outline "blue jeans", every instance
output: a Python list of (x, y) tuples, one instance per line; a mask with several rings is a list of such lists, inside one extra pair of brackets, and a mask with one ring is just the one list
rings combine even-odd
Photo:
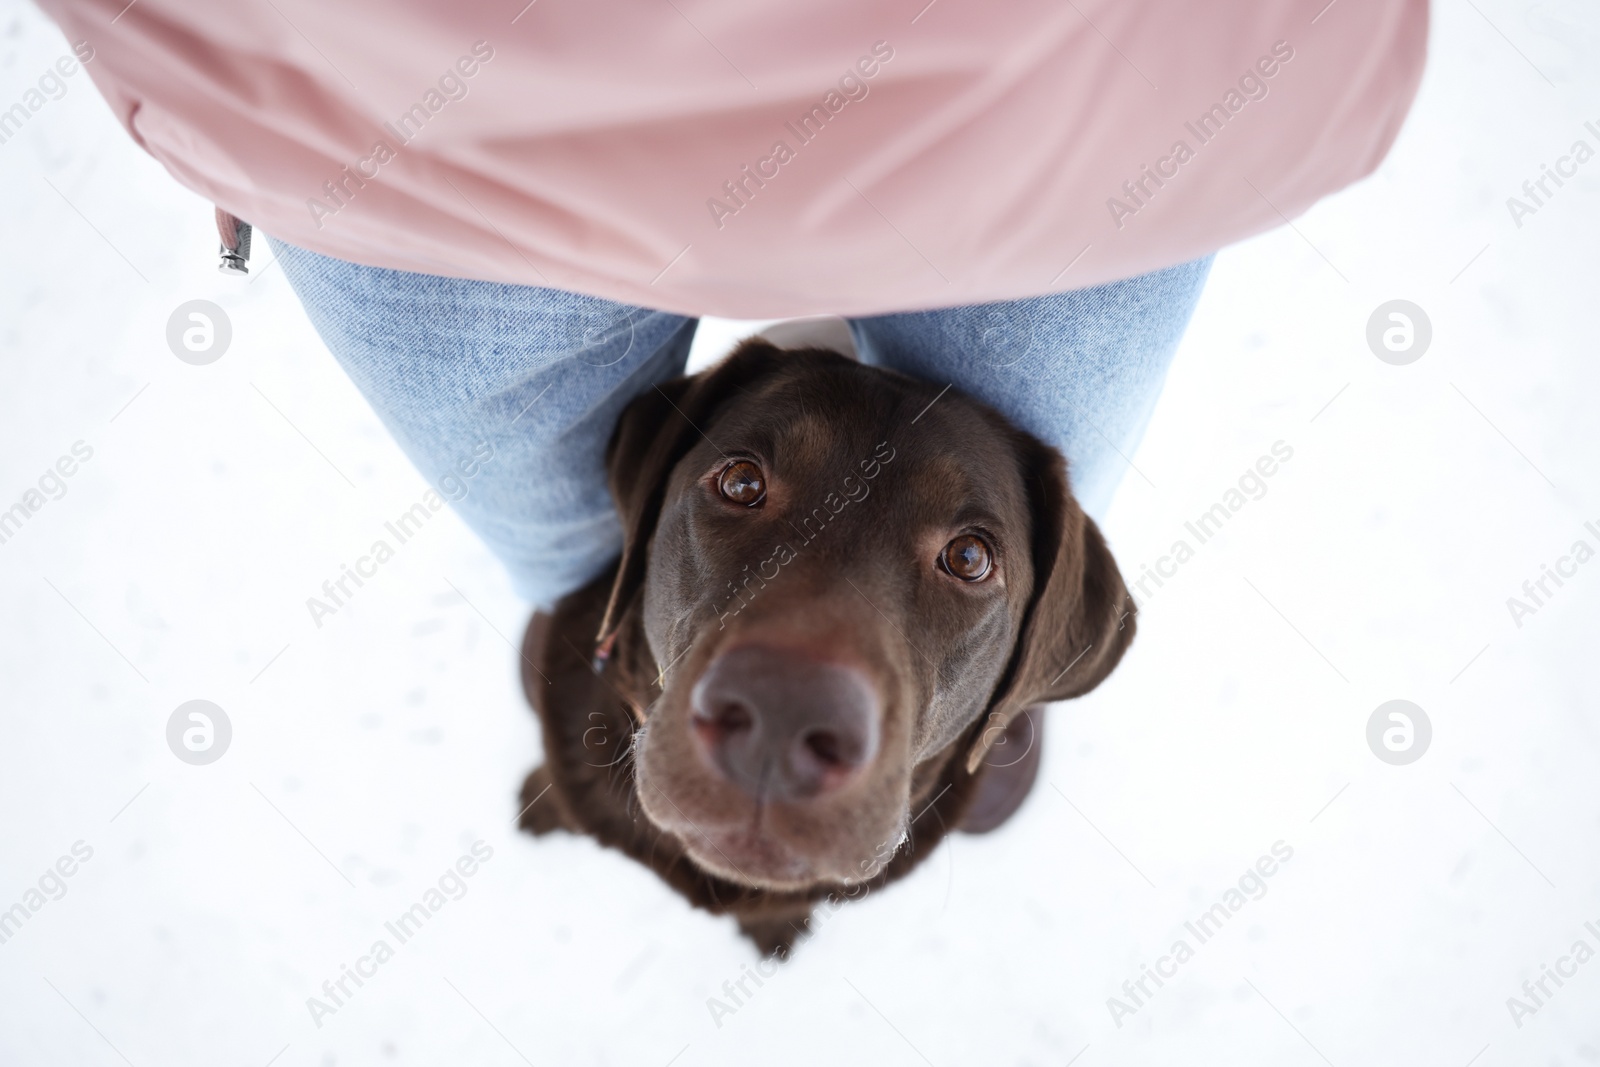
[[(603, 452), (621, 411), (632, 398), (683, 370), (698, 320), (553, 289), (456, 279), (361, 266), (272, 241), (278, 260), (322, 338), (412, 461), (506, 565), (518, 593), (544, 608), (601, 573), (621, 550), (621, 530), (607, 490)], [(1051, 296), (850, 320), (861, 360), (955, 388), (983, 400), (1065, 454), (1075, 494), (1091, 517), (1101, 518), (1143, 432), (1211, 264), (1210, 257), (1128, 280)]]

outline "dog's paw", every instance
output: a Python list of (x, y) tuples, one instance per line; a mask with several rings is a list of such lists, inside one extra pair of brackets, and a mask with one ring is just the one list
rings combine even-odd
[(521, 809), (518, 819), (518, 826), (522, 830), (536, 836), (558, 830), (571, 829), (567, 825), (558, 802), (550, 793), (553, 783), (548, 768), (542, 764), (529, 773), (518, 796)]

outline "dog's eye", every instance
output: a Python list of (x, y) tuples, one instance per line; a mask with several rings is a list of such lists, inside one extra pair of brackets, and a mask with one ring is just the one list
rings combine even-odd
[(718, 479), (718, 487), (721, 494), (727, 500), (748, 507), (756, 506), (764, 499), (766, 487), (761, 469), (755, 463), (745, 460), (738, 460), (725, 467)]
[(941, 564), (947, 572), (964, 581), (975, 582), (987, 577), (992, 565), (992, 555), (988, 544), (981, 538), (975, 535), (967, 534), (952, 540), (944, 549), (941, 555)]

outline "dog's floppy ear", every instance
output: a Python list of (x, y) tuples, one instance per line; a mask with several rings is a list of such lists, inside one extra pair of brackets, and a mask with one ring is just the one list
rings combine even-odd
[(1033, 704), (1070, 699), (1088, 693), (1111, 673), (1134, 636), (1136, 607), (1125, 587), (1116, 564), (1094, 521), (1085, 515), (1069, 491), (1064, 461), (1055, 449), (1022, 434), (1019, 453), (1028, 487), (1033, 518), (1034, 589), (1008, 669), (991, 701), (985, 723), (967, 757), (967, 771), (972, 774), (1014, 716)]
[(670, 380), (640, 395), (625, 408), (608, 446), (606, 459), (609, 486), (623, 526), (624, 540), (620, 562), (598, 637), (601, 642), (608, 640), (643, 583), (649, 546), (664, 499), (666, 479), (681, 458), (703, 437), (720, 403), (770, 370), (780, 351), (761, 339), (746, 340), (720, 364), (699, 374)]

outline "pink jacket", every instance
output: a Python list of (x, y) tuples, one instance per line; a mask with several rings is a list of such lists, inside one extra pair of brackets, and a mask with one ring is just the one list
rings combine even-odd
[(1277, 225), (1376, 167), (1396, 135), (1422, 74), (1428, 18), (1426, 0), (1108, 0), (938, 0), (769, 2), (746, 0), (365, 0), (41, 0), (71, 39), (92, 45), (91, 75), (130, 134), (189, 188), (274, 236), (333, 257), (389, 268), (561, 288), (672, 311), (747, 318), (870, 313), (1011, 299), (1105, 282), (1185, 261)]

